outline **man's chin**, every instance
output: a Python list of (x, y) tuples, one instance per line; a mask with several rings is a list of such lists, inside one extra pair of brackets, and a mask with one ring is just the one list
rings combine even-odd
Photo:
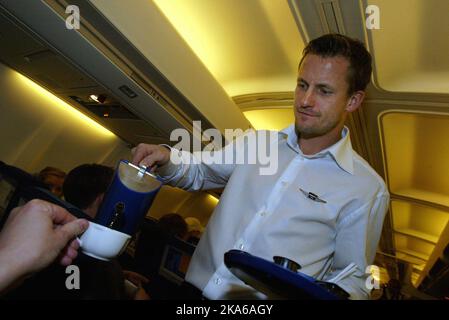
[(300, 126), (297, 124), (295, 124), (295, 131), (297, 135), (298, 138), (309, 139), (317, 137), (322, 135), (322, 133), (317, 131), (315, 128), (311, 128), (302, 126)]

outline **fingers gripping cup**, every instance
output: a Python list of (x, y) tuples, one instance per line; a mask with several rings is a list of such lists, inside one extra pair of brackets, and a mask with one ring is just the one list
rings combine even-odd
[[(107, 260), (118, 255), (126, 245), (130, 238), (137, 230), (144, 218), (162, 185), (162, 183), (156, 176), (149, 172), (143, 167), (139, 167), (132, 164), (125, 160), (120, 160), (112, 182), (107, 191), (104, 198), (95, 220), (96, 223), (91, 223), (88, 230), (81, 238), (81, 247), (84, 253), (104, 260)], [(107, 246), (103, 240), (107, 238), (110, 240), (106, 243), (122, 243), (121, 246), (115, 245), (115, 254), (109, 253), (107, 257), (101, 254), (101, 250), (94, 251), (92, 247), (89, 248), (85, 240), (89, 237), (90, 240), (97, 238), (98, 246), (103, 247), (106, 251)], [(89, 235), (88, 231), (94, 232), (94, 234)]]

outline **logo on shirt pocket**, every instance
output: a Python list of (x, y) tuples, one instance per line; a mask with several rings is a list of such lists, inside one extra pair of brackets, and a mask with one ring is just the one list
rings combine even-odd
[(304, 196), (312, 200), (313, 201), (321, 203), (327, 203), (327, 201), (321, 198), (316, 194), (311, 192), (308, 192), (299, 187), (299, 189)]

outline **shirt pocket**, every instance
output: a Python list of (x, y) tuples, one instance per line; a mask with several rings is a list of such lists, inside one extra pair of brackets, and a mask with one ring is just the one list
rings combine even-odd
[(339, 209), (337, 204), (333, 203), (332, 199), (328, 193), (322, 193), (318, 190), (314, 190), (312, 191), (300, 186), (296, 186), (294, 191), (295, 191), (293, 196), (296, 198), (294, 202), (296, 206), (302, 221), (314, 222), (327, 225), (334, 228), (336, 225)]

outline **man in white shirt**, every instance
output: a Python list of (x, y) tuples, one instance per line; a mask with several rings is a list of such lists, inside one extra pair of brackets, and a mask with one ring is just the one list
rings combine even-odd
[[(295, 124), (276, 134), (270, 134), (269, 147), (277, 152), (276, 171), (268, 175), (261, 174), (262, 163), (212, 163), (204, 156), (161, 146), (141, 144), (133, 150), (133, 162), (145, 166), (157, 166), (157, 172), (168, 184), (189, 190), (203, 190), (226, 186), (191, 261), (185, 280), (199, 289), (207, 299), (266, 298), (263, 294), (246, 285), (231, 273), (224, 264), (224, 253), (232, 249), (244, 250), (256, 256), (270, 260), (275, 256), (282, 256), (295, 261), (302, 266), (301, 272), (320, 280), (334, 282), (348, 293), (351, 299), (367, 299), (371, 288), (367, 284), (367, 267), (373, 262), (390, 196), (384, 182), (368, 164), (352, 149), (348, 130), (344, 125), (348, 113), (355, 111), (362, 103), (371, 73), (371, 56), (360, 42), (341, 35), (331, 34), (312, 40), (305, 49), (299, 67), (294, 106)], [(265, 131), (253, 131), (239, 137), (214, 155), (226, 159), (235, 159), (236, 153), (247, 148), (255, 140), (259, 141), (267, 136)], [(342, 270), (353, 264), (352, 272), (341, 274)]]

